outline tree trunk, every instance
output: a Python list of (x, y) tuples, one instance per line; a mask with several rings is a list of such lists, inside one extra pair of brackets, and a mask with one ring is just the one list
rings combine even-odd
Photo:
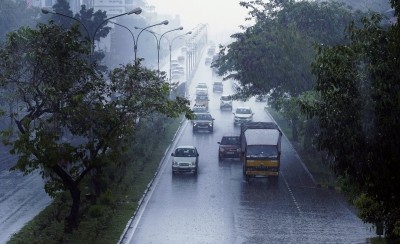
[[(71, 176), (64, 171), (59, 165), (57, 165), (53, 167), (54, 172), (62, 179), (64, 185), (70, 192), (71, 197), (72, 201), (72, 205), (70, 210), (70, 214), (66, 217), (64, 233), (70, 233), (75, 229), (78, 227), (78, 223), (79, 211), (81, 200), (80, 196), (81, 194), (79, 187), (79, 180), (75, 181), (73, 180)], [(83, 177), (84, 173), (80, 176)]]
[(78, 227), (78, 217), (81, 200), (80, 198), (81, 193), (79, 189), (78, 185), (73, 183), (74, 184), (68, 184), (68, 187), (71, 195), (72, 203), (69, 216), (66, 219), (65, 229), (65, 233), (70, 233), (75, 229)]

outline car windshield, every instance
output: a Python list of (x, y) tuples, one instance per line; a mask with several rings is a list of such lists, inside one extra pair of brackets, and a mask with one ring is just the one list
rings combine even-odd
[(197, 88), (207, 88), (207, 85), (204, 83), (199, 83), (197, 86)]
[(239, 137), (237, 136), (232, 136), (230, 137), (223, 137), (221, 141), (221, 145), (240, 145)]
[(215, 81), (214, 86), (222, 86), (222, 82), (216, 82)]
[(177, 148), (175, 152), (175, 157), (194, 157), (196, 156), (196, 152), (195, 149), (191, 148)]
[(208, 98), (207, 94), (197, 94), (196, 99), (203, 100), (207, 100)]
[(207, 112), (207, 111), (206, 107), (202, 106), (204, 107), (199, 106), (197, 107), (193, 107), (193, 112)]
[(211, 120), (212, 118), (210, 114), (197, 114), (195, 115), (196, 119), (197, 120)]
[(236, 111), (237, 114), (251, 114), (251, 109), (245, 108), (238, 108)]
[(230, 100), (229, 96), (221, 96), (221, 100), (224, 101), (230, 101)]
[(248, 146), (247, 149), (246, 156), (252, 158), (262, 158), (260, 157), (266, 158), (264, 157), (271, 158), (277, 158), (278, 156), (278, 151), (276, 146), (268, 145), (251, 145), (253, 146)]

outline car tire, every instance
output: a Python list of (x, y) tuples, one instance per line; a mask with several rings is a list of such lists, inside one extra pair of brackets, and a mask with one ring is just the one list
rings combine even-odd
[(197, 132), (196, 131), (196, 130), (193, 126), (193, 133)]
[(218, 160), (220, 163), (223, 159), (222, 156), (218, 155)]

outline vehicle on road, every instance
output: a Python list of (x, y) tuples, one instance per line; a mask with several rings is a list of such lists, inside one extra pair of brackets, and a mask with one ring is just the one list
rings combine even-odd
[(172, 154), (171, 152), (172, 160), (172, 172), (173, 174), (179, 172), (191, 172), (197, 174), (198, 170), (199, 153), (198, 152), (196, 147), (194, 146), (178, 146)]
[(195, 104), (192, 109), (193, 113), (203, 113), (208, 112), (208, 111), (207, 107), (203, 105)]
[(251, 108), (249, 107), (237, 107), (234, 113), (234, 124), (240, 124), (244, 123), (251, 122), (253, 121), (253, 117), (254, 113), (253, 113)]
[(226, 158), (240, 158), (241, 154), (240, 136), (230, 135), (226, 135), (222, 137), (220, 142), (217, 143), (219, 144), (218, 157), (219, 161), (221, 161)]
[(203, 83), (198, 83), (198, 85), (196, 87), (196, 95), (208, 95), (208, 88), (207, 84), (202, 82)]
[(225, 109), (232, 110), (232, 101), (230, 96), (228, 95), (221, 95), (220, 100), (220, 108), (221, 110)]
[(195, 103), (197, 105), (201, 106), (205, 106), (207, 109), (208, 111), (208, 106), (209, 102), (208, 93), (198, 93), (200, 94), (196, 94)]
[(222, 94), (223, 90), (223, 83), (220, 81), (215, 81), (213, 84), (213, 92), (221, 92)]
[(201, 130), (205, 130), (210, 132), (213, 133), (213, 129), (214, 121), (215, 120), (209, 112), (204, 112), (206, 113), (198, 113), (194, 114), (193, 125), (193, 133), (194, 133)]
[(276, 124), (272, 122), (249, 122), (241, 125), (240, 139), (241, 147), (241, 157), (243, 165), (243, 174), (247, 179), (255, 177), (273, 177), (270, 179), (276, 180), (279, 175), (281, 150), (281, 143), (282, 133)]
[(205, 59), (205, 65), (211, 65), (212, 59), (208, 57)]

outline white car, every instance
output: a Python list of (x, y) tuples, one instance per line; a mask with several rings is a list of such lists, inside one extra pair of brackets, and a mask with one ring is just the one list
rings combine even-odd
[(171, 152), (172, 160), (172, 172), (173, 174), (179, 172), (192, 172), (197, 175), (198, 167), (198, 162), (199, 154), (196, 147), (192, 146), (178, 146), (172, 154)]
[(232, 101), (230, 96), (228, 95), (221, 95), (220, 100), (220, 108), (221, 110), (225, 109), (232, 110)]
[(252, 122), (253, 121), (253, 117), (254, 113), (252, 111), (250, 107), (237, 107), (234, 113), (234, 124), (240, 124), (248, 122)]

